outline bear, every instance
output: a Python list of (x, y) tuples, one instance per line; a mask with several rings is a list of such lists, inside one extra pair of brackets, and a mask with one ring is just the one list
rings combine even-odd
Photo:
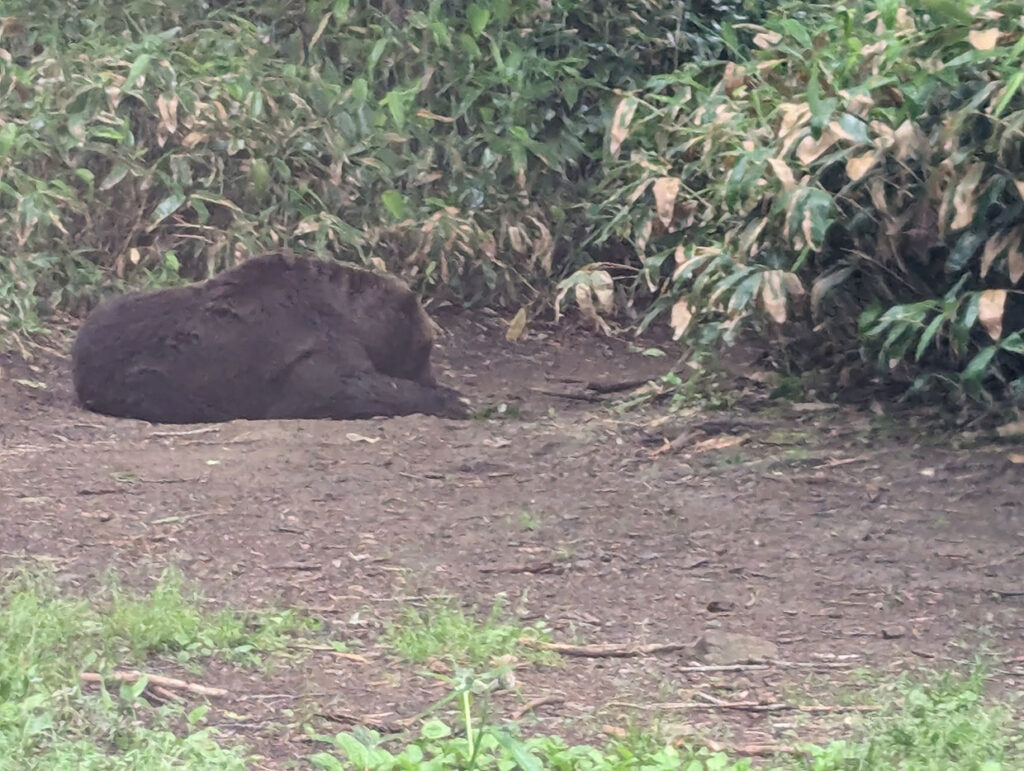
[(153, 291), (129, 293), (101, 303), (87, 316), (72, 346), (73, 387), (80, 405), (93, 412), (155, 423), (208, 423), (244, 419), (358, 419), (419, 413), (450, 418), (468, 418), (467, 401), (455, 390), (439, 385), (432, 371), (433, 324), (414, 292), (401, 280), (351, 265), (279, 251), (256, 256), (205, 281)]

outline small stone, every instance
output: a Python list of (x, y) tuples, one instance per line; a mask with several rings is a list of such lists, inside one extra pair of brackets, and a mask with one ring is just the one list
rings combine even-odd
[(696, 645), (696, 652), (705, 664), (718, 666), (742, 664), (756, 664), (778, 658), (778, 647), (771, 641), (749, 635), (707, 629)]
[(882, 627), (881, 632), (883, 639), (897, 639), (906, 636), (906, 629), (900, 625), (890, 625), (888, 626)]

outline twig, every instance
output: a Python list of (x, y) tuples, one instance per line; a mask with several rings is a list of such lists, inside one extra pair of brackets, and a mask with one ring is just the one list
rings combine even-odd
[(513, 712), (511, 716), (511, 720), (516, 721), (520, 720), (526, 713), (532, 711), (541, 706), (561, 704), (565, 702), (565, 697), (557, 694), (549, 694), (531, 700)]
[(602, 403), (606, 401), (602, 396), (587, 393), (567, 392), (551, 391), (543, 389), (531, 388), (530, 390), (543, 395), (578, 401), (583, 401), (591, 403)]
[(159, 431), (150, 433), (148, 437), (161, 438), (165, 438), (191, 436), (205, 434), (215, 432), (220, 430), (220, 426), (212, 426), (208, 427), (203, 427), (189, 430), (177, 431)]
[(336, 711), (328, 713), (317, 713), (318, 717), (334, 722), (347, 725), (361, 725), (383, 733), (400, 733), (404, 728), (401, 721), (386, 722), (379, 716), (362, 716), (342, 711)]
[(773, 702), (766, 703), (749, 701), (729, 702), (713, 699), (704, 701), (674, 702), (643, 704), (624, 702), (609, 702), (607, 706), (612, 706), (648, 710), (674, 711), (679, 710), (732, 710), (750, 712), (780, 712), (791, 711), (812, 714), (823, 714), (849, 712), (874, 712), (881, 708), (877, 705), (802, 705)]
[(558, 643), (551, 643), (525, 638), (520, 638), (520, 642), (525, 645), (555, 652), (567, 656), (599, 658), (606, 657), (631, 657), (673, 652), (686, 649), (691, 649), (694, 645), (687, 643), (673, 643), (640, 645), (618, 644), (573, 645)]
[(361, 663), (369, 663), (369, 657), (364, 655), (343, 651), (339, 651), (331, 646), (300, 643), (293, 643), (290, 647), (298, 649), (308, 650), (317, 652), (328, 653), (339, 658), (343, 658)]
[(548, 561), (529, 564), (501, 566), (487, 566), (478, 568), (479, 572), (484, 573), (522, 573), (545, 574), (560, 574), (566, 571), (566, 565)]
[(676, 671), (687, 673), (735, 672), (746, 671), (762, 671), (772, 669), (773, 667), (784, 668), (831, 669), (844, 669), (853, 667), (855, 662), (794, 662), (778, 660), (772, 660), (767, 663), (755, 664), (707, 665), (693, 665), (678, 667)]
[(80, 673), (80, 679), (84, 682), (102, 683), (106, 680), (125, 683), (133, 683), (143, 678), (147, 680), (149, 685), (165, 688), (171, 690), (181, 690), (200, 695), (211, 696), (223, 696), (229, 694), (226, 689), (208, 686), (179, 679), (135, 671), (116, 671), (105, 677), (99, 673), (87, 672)]
[[(734, 745), (726, 745), (711, 739), (705, 739), (705, 745), (714, 752), (726, 752), (731, 755), (758, 756), (768, 756), (778, 754), (807, 754), (792, 745), (762, 744)], [(679, 744), (685, 743), (685, 739), (680, 740)]]
[(587, 383), (585, 388), (598, 394), (606, 394), (619, 392), (633, 389), (644, 385), (657, 378), (637, 378), (616, 382), (610, 382), (604, 383), (593, 381)]

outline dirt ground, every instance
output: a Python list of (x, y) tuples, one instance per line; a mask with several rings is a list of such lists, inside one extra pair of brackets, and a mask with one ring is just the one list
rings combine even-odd
[(376, 645), (384, 621), (440, 592), (487, 609), (499, 594), (525, 623), (545, 620), (557, 641), (580, 644), (692, 644), (709, 629), (747, 633), (777, 645), (780, 663), (770, 667), (702, 668), (700, 650), (689, 648), (641, 657), (564, 657), (558, 667), (523, 666), (517, 672), (517, 690), (497, 696), (494, 718), (507, 718), (533, 699), (551, 697), (522, 718), (525, 729), (588, 740), (635, 724), (741, 747), (827, 738), (820, 731), (848, 715), (787, 708), (855, 700), (859, 668), (881, 673), (964, 664), (984, 650), (1003, 663), (996, 680), (1018, 690), (1024, 677), (1024, 508), (1012, 448), (988, 445), (959, 449), (904, 420), (884, 420), (868, 410), (747, 400), (743, 410), (670, 414), (667, 403), (617, 413), (584, 388), (587, 382), (610, 383), (660, 375), (670, 360), (642, 356), (625, 343), (568, 329), (535, 331), (522, 343), (506, 343), (500, 325), (485, 317), (452, 316), (438, 356), (443, 380), (464, 389), (477, 406), (506, 404), (511, 409), (491, 419), (457, 422), (419, 416), (356, 422), (238, 422), (213, 426), (158, 426), (84, 413), (73, 404), (67, 361), (60, 357), (0, 358), (0, 560), (4, 566), (32, 560), (54, 563), (71, 584), (87, 587), (111, 565), (142, 587), (175, 564), (218, 604), (239, 608), (291, 605), (325, 619), (332, 639), (352, 642), (365, 661), (315, 651), (294, 669), (265, 674), (214, 668), (200, 675), (206, 683), (231, 689), (210, 714), (223, 731), (252, 743), (268, 768), (284, 768), (314, 748), (302, 739), (303, 719), (331, 733), (354, 721), (385, 728), (435, 702), (447, 689)]

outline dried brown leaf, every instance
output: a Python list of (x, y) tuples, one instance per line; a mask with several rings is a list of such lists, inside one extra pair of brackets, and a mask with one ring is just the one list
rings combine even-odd
[(655, 199), (657, 215), (662, 224), (671, 232), (676, 200), (682, 181), (677, 177), (661, 177), (654, 182), (653, 191)]
[(985, 278), (998, 255), (1004, 251), (1007, 247), (1010, 234), (1003, 233), (992, 236), (986, 243), (984, 247), (979, 270), (981, 278)]
[(853, 156), (847, 160), (846, 169), (847, 174), (851, 181), (856, 181), (862, 178), (878, 160), (879, 156), (878, 152), (874, 150), (869, 150), (859, 155)]
[(810, 135), (805, 136), (800, 142), (797, 147), (796, 156), (800, 161), (806, 165), (811, 163), (825, 153), (835, 144), (839, 137), (836, 134), (830, 127), (826, 127), (821, 133), (819, 138), (815, 139)]
[(1007, 264), (1008, 272), (1011, 282), (1015, 285), (1019, 282), (1024, 274), (1024, 225), (1016, 228), (1008, 235), (1009, 247), (1007, 258)]
[(525, 333), (527, 326), (527, 312), (524, 306), (515, 315), (509, 323), (505, 336), (507, 341), (514, 342), (520, 339)]
[(998, 340), (1002, 337), (1003, 313), (1008, 291), (1004, 289), (990, 289), (981, 293), (979, 300), (979, 320), (992, 340)]
[(968, 34), (968, 39), (971, 45), (976, 49), (980, 51), (989, 51), (995, 48), (998, 43), (1001, 31), (997, 28), (990, 28), (982, 30), (971, 30)]
[(612, 117), (609, 150), (612, 157), (616, 157), (622, 144), (628, 136), (630, 124), (638, 106), (636, 97), (628, 96), (621, 99)]
[(768, 163), (779, 180), (784, 190), (788, 191), (794, 188), (796, 184), (795, 178), (792, 170), (788, 164), (783, 160), (779, 158), (769, 158)]
[(984, 168), (984, 163), (978, 162), (971, 166), (957, 185), (953, 197), (954, 217), (950, 227), (955, 230), (965, 228), (973, 222), (977, 207), (977, 190)]
[(782, 324), (787, 320), (787, 307), (783, 276), (784, 271), (780, 270), (765, 271), (760, 290), (762, 302), (766, 311), (777, 323)]
[(692, 319), (693, 315), (692, 309), (688, 302), (684, 299), (679, 299), (673, 306), (671, 310), (670, 324), (673, 330), (673, 339), (677, 340), (684, 334)]
[(768, 30), (764, 30), (754, 35), (753, 41), (756, 46), (762, 49), (766, 49), (775, 48), (782, 39), (782, 34)]
[(1024, 436), (1024, 420), (1018, 420), (996, 427), (996, 433), (1001, 438), (1011, 438)]

